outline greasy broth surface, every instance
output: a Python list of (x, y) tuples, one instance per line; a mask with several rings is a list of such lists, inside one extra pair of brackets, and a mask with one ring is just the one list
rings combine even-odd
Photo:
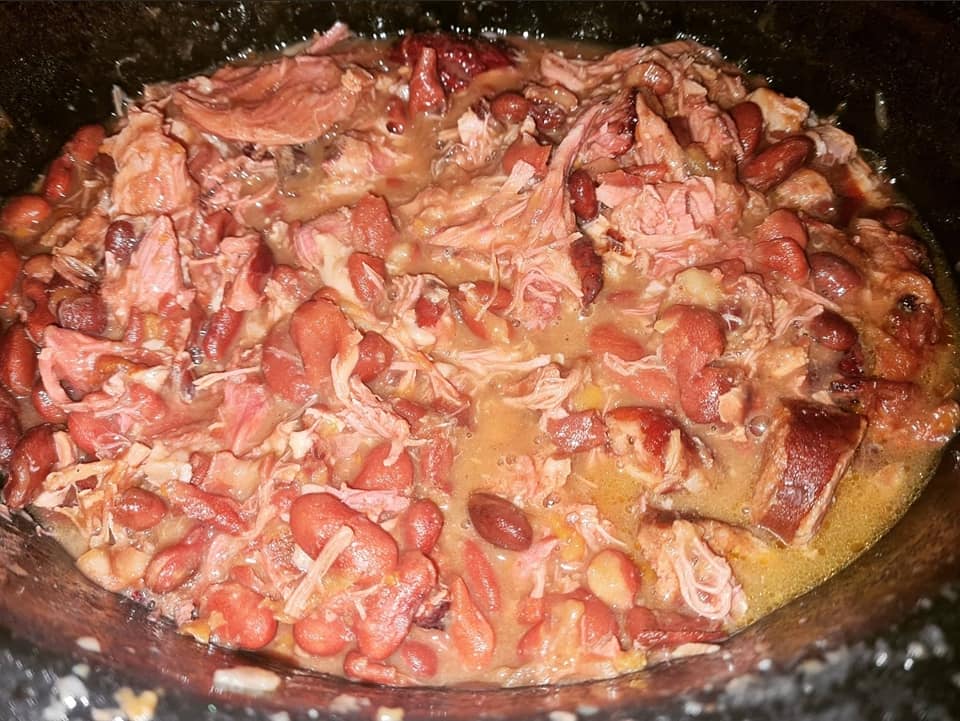
[[(403, 132), (383, 131), (383, 118), (411, 100), (411, 68), (391, 54), (392, 42), (342, 41), (332, 49), (337, 62), (383, 80), (366, 86), (356, 110), (313, 139), (278, 149), (219, 138), (192, 125), (172, 84), (149, 87), (144, 98), (193, 161), (205, 150), (220, 160), (261, 163), (254, 172), (241, 165), (210, 184), (211, 168), (192, 171), (204, 190), (193, 209), (169, 209), (186, 277), (226, 256), (219, 247), (201, 252), (191, 210), (203, 225), (216, 207), (268, 249), (273, 263), (292, 266), (302, 297), (273, 269), (260, 298), (245, 309), (229, 353), (193, 360), (197, 397), (181, 403), (166, 384), (159, 391), (183, 414), (175, 431), (128, 430), (128, 442), (164, 449), (154, 468), (134, 473), (120, 462), (64, 488), (47, 479), (36, 509), (95, 582), (156, 606), (195, 638), (273, 653), (307, 667), (377, 683), (542, 683), (616, 675), (669, 657), (712, 650), (715, 642), (815, 586), (870, 546), (903, 512), (918, 492), (956, 422), (954, 322), (947, 313), (940, 334), (887, 362), (871, 343), (894, 333), (890, 318), (906, 297), (886, 288), (889, 276), (922, 286), (917, 248), (890, 235), (877, 250), (866, 242), (882, 225), (852, 226), (895, 203), (889, 186), (854, 155), (831, 157), (849, 136), (803, 112), (802, 102), (762, 91), (750, 95), (764, 108), (760, 145), (747, 153), (728, 114), (755, 88), (710, 51), (684, 41), (630, 57), (589, 45), (543, 43), (507, 38), (515, 68), (490, 69), (444, 99), (442, 113), (407, 114)], [(307, 553), (290, 520), (295, 499), (328, 492), (349, 495), (374, 446), (392, 440), (414, 459), (415, 478), (402, 488), (358, 489), (360, 502), (385, 502), (379, 513), (355, 505), (409, 554), (423, 553), (438, 576), (433, 588), (408, 614), (405, 638), (384, 655), (357, 652), (361, 632), (389, 614), (365, 600), (401, 582), (393, 566), (374, 584), (356, 588), (349, 572), (325, 569), (304, 603), (290, 604), (324, 552)], [(361, 333), (382, 333), (403, 357), (366, 382), (364, 399), (399, 424), (398, 400), (424, 406), (429, 434), (409, 423), (400, 437), (364, 432), (345, 413), (360, 391), (314, 384), (310, 398), (296, 403), (276, 389), (259, 359), (310, 297), (335, 298), (353, 332), (324, 370), (328, 381)], [(811, 541), (782, 536), (754, 508), (770, 462), (784, 398), (867, 416), (870, 421)], [(663, 360), (669, 310), (694, 306), (724, 320), (726, 349), (709, 361), (732, 372), (732, 415), (694, 423), (675, 396), (704, 369), (683, 380)], [(865, 286), (843, 300), (822, 298), (809, 276), (760, 257), (758, 238), (771, 211), (789, 207), (809, 231), (809, 244), (778, 235), (806, 268), (813, 251), (855, 255)], [(193, 454), (236, 451), (219, 387), (238, 378), (259, 389), (266, 377), (270, 427), (236, 458), (259, 463), (253, 475), (209, 479), (196, 469)], [(579, 167), (598, 190), (616, 199), (616, 173), (633, 177), (633, 192), (690, 191), (676, 212), (693, 230), (647, 230), (677, 219), (614, 218), (630, 200), (602, 203), (599, 218), (568, 223), (569, 175)], [(350, 238), (354, 208), (371, 194), (384, 199), (397, 236), (386, 252), (382, 294), (365, 304), (342, 259), (361, 248)], [(96, 177), (86, 193), (67, 196), (38, 230), (7, 226), (23, 255), (64, 248), (53, 221), (102, 210), (109, 221), (130, 217), (141, 239), (157, 214), (116, 213), (112, 176)], [(603, 133), (582, 118), (598, 104), (605, 110), (621, 102), (630, 149), (582, 162), (579, 147), (560, 171), (559, 197), (535, 195), (554, 178), (554, 163), (570, 133)], [(805, 161), (810, 190), (782, 178), (768, 188), (747, 187), (749, 159), (805, 132), (821, 140)], [(503, 309), (484, 309), (487, 337), (465, 322), (449, 298), (485, 280), (514, 293), (534, 257), (546, 264), (548, 280)], [(598, 336), (612, 328), (646, 353), (643, 359), (670, 378), (670, 402), (658, 403), (607, 368), (610, 354)], [(467, 507), (474, 491), (508, 498), (533, 527), (525, 549), (510, 549), (479, 530)], [(654, 407), (675, 426), (652, 468), (638, 469), (643, 433), (614, 449), (612, 411)], [(328, 654), (307, 652), (294, 636), (298, 624), (344, 596), (360, 611), (341, 648)], [(840, 354), (819, 350), (809, 325), (826, 309), (844, 316), (864, 340), (861, 369), (839, 378)], [(163, 498), (167, 515), (148, 529), (104, 533), (115, 497), (134, 486)], [(559, 129), (493, 118), (490, 100), (506, 92), (527, 92), (536, 104), (567, 103)], [(101, 249), (92, 251), (109, 310), (116, 310), (101, 337), (115, 341), (129, 338), (127, 298), (115, 289), (134, 272), (122, 263), (103, 271)], [(433, 548), (412, 550), (404, 539), (406, 508), (413, 499), (429, 499), (443, 514), (443, 529)], [(588, 238), (602, 265), (603, 290), (582, 306), (567, 251), (574, 236)], [(498, 190), (521, 175), (503, 167), (506, 149), (521, 140), (552, 147), (551, 161), (505, 200)], [(547, 365), (583, 379), (547, 410), (515, 401)], [(198, 527), (224, 519), (198, 502), (177, 500), (187, 484), (229, 499), (243, 527), (189, 542)], [(603, 601), (589, 628), (587, 608), (630, 584), (608, 568), (591, 580), (592, 559), (611, 549), (628, 554), (639, 580), (626, 604)], [(629, 70), (642, 61), (669, 67), (710, 92), (706, 118), (696, 87), (679, 99)], [(604, 420), (602, 441), (566, 452), (550, 423), (579, 414)], [(150, 571), (160, 554), (192, 549), (207, 544), (193, 574), (168, 589)], [(895, 413), (875, 409), (865, 386), (890, 381), (915, 384), (918, 397)], [(430, 275), (419, 298), (441, 306), (439, 326), (414, 320), (413, 303), (392, 317), (411, 280)], [(453, 443), (449, 488), (428, 478), (426, 455), (438, 436)], [(263, 644), (223, 628), (266, 608), (277, 629)], [(470, 399), (469, 408), (452, 411), (430, 392), (425, 365)], [(772, 302), (769, 320), (751, 319), (762, 301), (731, 299), (741, 278), (760, 285)], [(138, 342), (185, 351), (160, 330), (169, 318), (157, 310)], [(260, 600), (218, 607), (210, 591), (240, 584)], [(662, 489), (671, 451), (689, 463), (680, 480)], [(495, 644), (455, 625), (476, 611)], [(544, 205), (518, 226), (508, 211), (516, 200)], [(718, 218), (701, 223), (691, 183), (710, 200)], [(98, 454), (59, 455), (54, 479)], [(479, 549), (495, 580), (478, 579), (465, 549)], [(908, 259), (891, 272), (883, 248), (902, 242)], [(219, 310), (236, 267), (199, 313)], [(467, 589), (467, 611), (447, 608), (457, 583)], [(846, 398), (812, 376), (850, 384), (855, 403)], [(23, 427), (41, 422), (29, 400), (20, 399)], [(283, 349), (307, 366), (310, 348), (292, 341)], [(560, 218), (565, 231), (543, 240), (542, 223)], [(755, 346), (743, 338), (754, 325), (771, 327)], [(125, 576), (120, 551), (133, 549), (136, 569)], [(320, 345), (337, 331), (318, 325), (311, 340)], [(328, 232), (313, 221), (340, 217), (348, 222)], [(370, 165), (337, 162), (372, 149)], [(596, 77), (570, 63), (576, 58), (595, 61)], [(494, 230), (485, 246), (470, 239), (490, 227)], [(835, 203), (815, 204), (825, 185)], [(925, 297), (927, 311), (937, 318), (938, 300)], [(262, 572), (268, 551), (280, 569)], [(120, 158), (115, 137), (102, 150)], [(489, 645), (479, 662), (469, 646)], [(235, 197), (216, 199), (232, 181)], [(437, 327), (433, 341), (413, 335)], [(550, 292), (560, 303), (539, 303)]]

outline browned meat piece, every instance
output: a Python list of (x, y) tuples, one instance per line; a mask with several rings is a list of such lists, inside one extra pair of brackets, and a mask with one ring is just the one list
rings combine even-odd
[(815, 403), (793, 400), (784, 400), (775, 418), (765, 449), (761, 476), (755, 490), (752, 513), (755, 522), (787, 543), (798, 545), (809, 542), (817, 530), (831, 500), (836, 484), (845, 471), (864, 434), (867, 421), (862, 417)]

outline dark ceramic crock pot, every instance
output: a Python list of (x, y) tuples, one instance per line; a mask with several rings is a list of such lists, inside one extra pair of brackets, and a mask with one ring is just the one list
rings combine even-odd
[[(570, 686), (506, 690), (384, 689), (296, 671), (259, 658), (198, 646), (133, 604), (90, 585), (50, 538), (41, 537), (26, 518), (0, 519), (0, 720), (134, 718), (136, 708), (121, 717), (112, 694), (122, 686), (159, 691), (156, 721), (179, 719), (287, 718), (390, 719), (407, 719), (662, 719), (697, 715), (706, 718), (954, 718), (960, 683), (955, 646), (960, 648), (960, 619), (949, 584), (960, 579), (960, 452), (954, 443), (920, 499), (884, 539), (831, 581), (734, 637), (718, 654), (676, 662), (620, 679)], [(960, 8), (956, 5), (841, 4), (455, 3), (239, 3), (225, 4), (136, 3), (0, 4), (0, 196), (24, 188), (76, 126), (109, 116), (113, 84), (135, 93), (144, 82), (193, 74), (250, 48), (265, 49), (302, 38), (340, 18), (361, 34), (377, 35), (407, 28), (513, 32), (623, 44), (648, 43), (684, 33), (720, 48), (728, 58), (769, 77), (776, 89), (805, 98), (822, 116), (836, 112), (842, 126), (879, 154), (944, 251), (950, 268), (960, 256), (960, 112)], [(277, 674), (278, 690), (255, 696), (215, 691), (215, 670), (253, 664)]]

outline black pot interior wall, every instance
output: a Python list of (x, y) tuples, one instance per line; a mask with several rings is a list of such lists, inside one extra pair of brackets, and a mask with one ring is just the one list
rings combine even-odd
[[(960, 5), (827, 4), (467, 3), (126, 3), (0, 4), (0, 196), (25, 188), (76, 126), (109, 116), (114, 84), (134, 94), (144, 82), (181, 77), (252, 48), (269, 48), (301, 38), (339, 18), (364, 34), (390, 33), (398, 29), (502, 30), (623, 44), (669, 39), (681, 31), (720, 48), (727, 57), (769, 77), (778, 89), (806, 98), (821, 115), (836, 112), (842, 125), (879, 153), (953, 262), (960, 259), (960, 146), (957, 108), (960, 104)], [(946, 466), (902, 524), (870, 554), (823, 589), (737, 638), (730, 656), (667, 669), (650, 678), (567, 689), (499, 693), (358, 691), (375, 706), (405, 705), (410, 717), (466, 718), (492, 712), (506, 718), (541, 716), (582, 703), (605, 708), (616, 718), (634, 706), (747, 669), (766, 653), (785, 663), (800, 657), (815, 639), (831, 643), (892, 621), (921, 594), (958, 575), (956, 512), (960, 505), (956, 468)], [(239, 662), (223, 651), (206, 652), (146, 621), (143, 612), (85, 584), (50, 543), (31, 534), (23, 524), (0, 521), (0, 570), (37, 562), (54, 571), (55, 583), (41, 575), (0, 573), (0, 625), (11, 626), (48, 648), (62, 650), (94, 626), (104, 632), (105, 651), (139, 679), (180, 685), (202, 696), (209, 687), (211, 669)], [(264, 700), (265, 705), (302, 709), (343, 692), (343, 684), (293, 674), (284, 680), (284, 697)], [(59, 594), (73, 594), (70, 613), (65, 619)], [(877, 103), (883, 103), (888, 122), (877, 123)]]

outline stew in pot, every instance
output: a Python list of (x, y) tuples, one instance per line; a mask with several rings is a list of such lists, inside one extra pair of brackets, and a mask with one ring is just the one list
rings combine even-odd
[(726, 636), (821, 581), (873, 542), (903, 511), (958, 423), (951, 319), (937, 293), (926, 247), (910, 235), (913, 217), (842, 129), (690, 40), (608, 51), (586, 46), (424, 34), (387, 42), (357, 40), (340, 24), (303, 45), (188, 80), (150, 85), (136, 101), (119, 94), (117, 125), (81, 127), (30, 193), (10, 199), (1, 212), (0, 460), (7, 471), (2, 498), (9, 509), (29, 508), (62, 542), (90, 580), (152, 606), (198, 640), (282, 656), (306, 667), (384, 684), (531, 684), (614, 676), (660, 660), (712, 650)]

